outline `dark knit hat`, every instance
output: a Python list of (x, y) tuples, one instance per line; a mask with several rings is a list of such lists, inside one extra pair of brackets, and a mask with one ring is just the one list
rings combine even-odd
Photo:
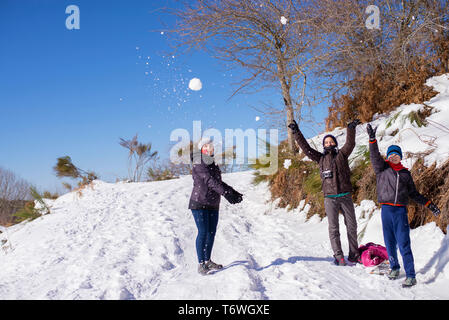
[(334, 141), (337, 147), (338, 147), (338, 143), (336, 138), (334, 138), (336, 137), (330, 134), (329, 134), (325, 136), (324, 136), (322, 144), (323, 144), (324, 147), (324, 142), (326, 138), (331, 137)]
[(388, 147), (387, 152), (387, 157), (388, 159), (389, 155), (393, 153), (399, 155), (402, 161), (402, 151), (400, 147), (396, 145), (392, 145)]

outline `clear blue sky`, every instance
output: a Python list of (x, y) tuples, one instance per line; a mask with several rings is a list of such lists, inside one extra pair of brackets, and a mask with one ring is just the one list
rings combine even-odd
[[(201, 119), (204, 129), (214, 127), (224, 132), (225, 128), (236, 129), (261, 128), (261, 121), (255, 121), (256, 116), (264, 117), (249, 106), (262, 106), (262, 102), (281, 103), (281, 95), (276, 91), (250, 95), (239, 95), (229, 100), (239, 76), (238, 71), (226, 72), (222, 64), (203, 53), (193, 53), (187, 56), (172, 56), (166, 33), (162, 34), (158, 30), (164, 29), (162, 22), (173, 27), (174, 18), (154, 9), (174, 5), (173, 1), (155, 0), (110, 1), (102, 0), (0, 0), (0, 106), (2, 118), (0, 129), (0, 166), (10, 170), (35, 185), (41, 190), (62, 191), (61, 180), (56, 177), (52, 169), (58, 157), (69, 155), (77, 167), (97, 172), (102, 180), (111, 182), (127, 176), (127, 152), (118, 143), (120, 138), (132, 138), (137, 132), (141, 142), (151, 142), (162, 158), (168, 158), (171, 131), (182, 127), (192, 133), (192, 121)], [(80, 8), (80, 30), (68, 30), (65, 25), (67, 6), (74, 4)], [(188, 81), (194, 77), (200, 78), (203, 84), (201, 92), (188, 90)], [(325, 108), (314, 113), (317, 121), (323, 121)], [(316, 133), (306, 129), (305, 133), (308, 137)]]

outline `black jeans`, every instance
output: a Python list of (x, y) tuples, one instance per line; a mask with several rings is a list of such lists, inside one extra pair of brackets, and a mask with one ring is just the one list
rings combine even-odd
[(219, 214), (218, 210), (192, 209), (193, 216), (198, 230), (198, 234), (196, 240), (196, 247), (199, 264), (200, 263), (210, 260), (211, 253), (214, 241), (217, 226), (218, 222)]

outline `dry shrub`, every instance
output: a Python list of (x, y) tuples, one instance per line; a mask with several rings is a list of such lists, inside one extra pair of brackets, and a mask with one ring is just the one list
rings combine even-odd
[(88, 188), (89, 188), (92, 190), (94, 190), (94, 186), (93, 181), (95, 180), (91, 180), (83, 179), (84, 180), (78, 183), (78, 187), (73, 189), (72, 191), (76, 192), (80, 198), (83, 196), (83, 191)]
[(353, 198), (356, 203), (360, 204), (362, 200), (371, 200), (377, 203), (377, 199), (376, 176), (373, 169), (371, 165), (368, 165), (365, 169), (361, 175), (360, 179), (358, 179), (355, 183), (356, 186), (355, 191), (353, 194)]
[[(313, 215), (318, 214), (321, 218), (325, 217), (323, 194), (321, 188), (321, 179), (319, 173), (319, 167), (315, 162), (303, 160), (304, 154), (294, 154), (289, 150), (287, 140), (280, 142), (278, 149), (278, 158), (279, 168), (277, 172), (270, 176), (256, 176), (253, 182), (267, 181), (270, 189), (272, 201), (279, 199), (278, 207), (292, 209), (297, 208), (302, 199), (311, 206), (306, 218), (310, 218)], [(284, 168), (283, 164), (286, 159), (292, 160), (289, 169)]]
[(436, 218), (429, 209), (412, 201), (408, 207), (408, 214), (410, 226), (412, 229), (418, 227), (430, 222), (434, 221), (441, 230), (445, 233), (447, 232), (447, 226), (449, 222), (448, 209), (449, 211), (449, 159), (437, 168), (435, 163), (428, 167), (424, 165), (422, 158), (421, 158), (416, 161), (411, 170), (417, 190), (437, 205), (441, 209), (441, 214)]
[(284, 208), (290, 206), (290, 208), (296, 208), (299, 204), (300, 200), (304, 198), (303, 193), (300, 182), (302, 178), (299, 170), (292, 170), (280, 169), (277, 174), (275, 174), (273, 179), (269, 183), (272, 199), (272, 200), (280, 198), (279, 207)]
[(292, 165), (287, 169), (281, 167), (270, 182), (269, 184), (272, 197), (272, 200), (280, 199), (278, 206), (282, 208), (287, 208), (292, 209), (298, 207), (299, 203), (303, 200), (311, 206), (311, 207), (307, 214), (307, 218), (309, 218), (313, 215), (318, 214), (321, 218), (325, 217), (324, 204), (324, 200), (321, 188), (321, 182), (318, 165), (316, 163), (309, 161), (305, 161), (298, 158), (294, 159), (292, 157)]
[(326, 119), (326, 126), (327, 130), (332, 130), (337, 127), (343, 127), (353, 119), (358, 118), (364, 122), (368, 122), (372, 120), (374, 114), (378, 113), (382, 114), (390, 112), (402, 104), (421, 103), (428, 100), (438, 93), (424, 84), (429, 77), (436, 75), (435, 70), (422, 61), (422, 62), (415, 61), (411, 63), (406, 71), (393, 72), (381, 68), (377, 68), (371, 73), (355, 79), (348, 84), (349, 88), (348, 93), (332, 99), (332, 104), (329, 108), (329, 113)]

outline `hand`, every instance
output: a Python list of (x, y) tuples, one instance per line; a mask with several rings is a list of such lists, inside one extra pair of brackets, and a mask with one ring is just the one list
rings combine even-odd
[(242, 194), (237, 191), (233, 189), (233, 191), (236, 203), (240, 203), (243, 199), (243, 194)]
[(441, 212), (439, 208), (433, 203), (430, 203), (428, 206), (428, 207), (432, 212), (435, 217), (437, 217)]
[(370, 141), (374, 141), (376, 138), (376, 132), (378, 127), (377, 126), (374, 130), (371, 125), (372, 124), (368, 124), (367, 126), (367, 130), (369, 137)]
[(226, 200), (232, 204), (235, 204), (240, 202), (244, 199), (242, 197), (243, 195), (233, 189), (232, 189), (225, 191), (225, 192), (223, 196), (227, 199)]
[(299, 132), (299, 128), (295, 120), (293, 120), (292, 123), (291, 122), (288, 126), (292, 131), (293, 133), (298, 132)]
[(237, 195), (238, 204), (239, 203), (243, 200), (243, 194), (240, 193), (236, 191)]
[(361, 123), (359, 119), (355, 119), (355, 120), (348, 124), (348, 127), (352, 129), (355, 129), (357, 125)]

